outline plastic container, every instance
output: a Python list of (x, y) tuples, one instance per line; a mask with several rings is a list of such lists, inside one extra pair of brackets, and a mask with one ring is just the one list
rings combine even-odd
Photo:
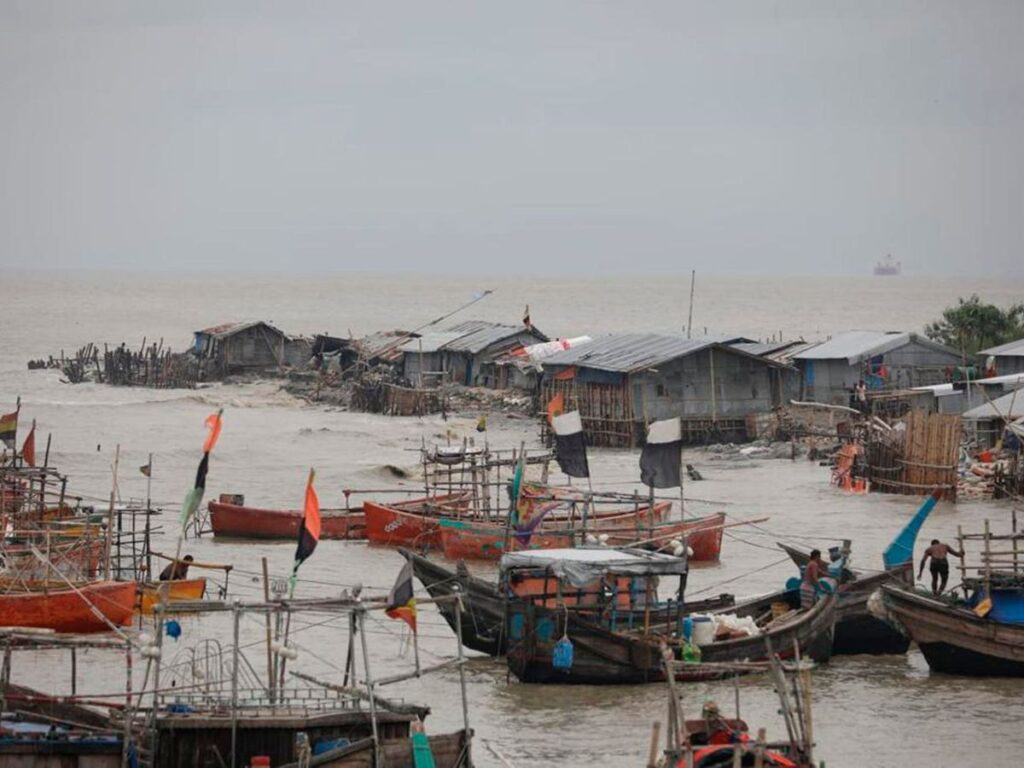
[(711, 616), (696, 615), (692, 616), (693, 623), (692, 640), (695, 645), (699, 646), (708, 645), (714, 642), (715, 631), (713, 622)]

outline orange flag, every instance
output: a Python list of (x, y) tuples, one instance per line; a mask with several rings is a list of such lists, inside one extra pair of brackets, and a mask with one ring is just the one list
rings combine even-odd
[(22, 458), (24, 463), (34, 467), (36, 466), (35, 449), (35, 422), (34, 420), (31, 429), (23, 444), (22, 451)]
[(319, 540), (321, 532), (321, 518), (318, 497), (314, 487), (315, 471), (310, 469), (305, 496), (303, 521), (299, 531), (298, 543), (293, 571), (293, 575), (297, 572), (299, 565), (312, 554)]
[(206, 418), (205, 424), (210, 430), (210, 431), (205, 441), (203, 451), (207, 453), (211, 452), (215, 446), (220, 436), (222, 425), (222, 415), (223, 411), (222, 409)]
[(552, 398), (547, 407), (547, 413), (549, 424), (552, 424), (555, 417), (562, 414), (564, 411), (564, 398), (562, 393), (558, 393)]

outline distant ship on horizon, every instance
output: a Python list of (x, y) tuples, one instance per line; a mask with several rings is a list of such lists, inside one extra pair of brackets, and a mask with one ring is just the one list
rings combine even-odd
[(901, 274), (901, 262), (894, 260), (891, 254), (888, 254), (884, 260), (880, 260), (874, 267), (873, 274), (877, 276), (896, 276)]

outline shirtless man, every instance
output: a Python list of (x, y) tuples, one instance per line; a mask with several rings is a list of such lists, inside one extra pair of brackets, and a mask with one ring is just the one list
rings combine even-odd
[(930, 570), (932, 578), (932, 591), (935, 596), (939, 595), (945, 590), (949, 575), (948, 553), (963, 558), (963, 552), (957, 550), (946, 544), (942, 543), (937, 539), (933, 539), (929, 547), (925, 551), (920, 564), (918, 579), (921, 579), (927, 559), (931, 558)]

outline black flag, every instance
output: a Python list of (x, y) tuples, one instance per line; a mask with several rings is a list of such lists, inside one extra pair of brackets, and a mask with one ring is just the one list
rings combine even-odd
[(571, 477), (584, 478), (589, 477), (589, 473), (583, 429), (580, 415), (578, 411), (568, 413), (556, 416), (552, 419), (552, 425), (555, 436), (556, 450), (556, 459), (563, 473)]
[(654, 422), (649, 426), (646, 443), (643, 448), (640, 459), (641, 480), (645, 485), (656, 488), (665, 488), (680, 487), (682, 483), (681, 474), (681, 423), (679, 418)]

